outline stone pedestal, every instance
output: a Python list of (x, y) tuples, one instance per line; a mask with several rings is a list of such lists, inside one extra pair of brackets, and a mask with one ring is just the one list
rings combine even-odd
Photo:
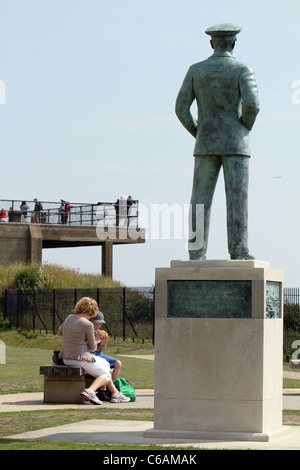
[(282, 424), (282, 400), (283, 314), (282, 293), (283, 271), (270, 269), (269, 263), (255, 260), (247, 261), (172, 261), (170, 268), (156, 269), (155, 377), (154, 428), (145, 432), (145, 437), (154, 437), (228, 440), (269, 440), (271, 436), (285, 430)]

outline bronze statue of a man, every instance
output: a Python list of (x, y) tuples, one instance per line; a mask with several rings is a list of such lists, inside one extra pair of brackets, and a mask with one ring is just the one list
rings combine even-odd
[[(189, 247), (189, 259), (206, 259), (211, 207), (214, 193), (220, 169), (223, 168), (226, 195), (228, 248), (231, 259), (255, 259), (249, 254), (248, 243), (248, 198), (249, 158), (251, 154), (249, 146), (249, 133), (252, 128), (259, 110), (257, 87), (254, 73), (251, 67), (235, 59), (232, 54), (237, 34), (241, 31), (241, 27), (233, 24), (222, 24), (210, 28), (205, 31), (211, 38), (211, 43), (214, 53), (209, 58), (190, 67), (183, 82), (176, 101), (176, 114), (183, 125), (196, 139), (194, 151), (195, 162), (193, 186), (191, 200), (191, 221)], [(197, 235), (196, 212), (197, 203), (204, 205), (204, 242), (201, 248), (194, 248), (193, 243)], [(190, 108), (196, 98), (199, 119), (193, 119)]]

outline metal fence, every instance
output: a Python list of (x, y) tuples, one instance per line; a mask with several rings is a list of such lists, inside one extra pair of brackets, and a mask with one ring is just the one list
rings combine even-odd
[[(3, 298), (3, 308), (4, 318), (7, 318), (14, 327), (18, 328), (55, 334), (64, 320), (72, 311), (76, 303), (81, 297), (86, 296), (94, 298), (98, 303), (100, 310), (104, 313), (106, 322), (105, 328), (110, 336), (135, 339), (150, 340), (154, 343), (154, 324), (155, 320), (154, 307), (154, 299), (155, 293), (154, 288), (97, 288), (93, 289), (68, 289), (16, 290), (5, 290)], [(300, 288), (284, 288), (284, 324), (283, 353), (288, 359), (299, 348), (300, 332)]]
[(42, 209), (38, 211), (35, 210), (35, 201), (7, 200), (0, 200), (1, 218), (1, 222), (6, 222), (54, 224), (73, 225), (77, 226), (85, 225), (122, 226), (134, 226), (138, 227), (139, 205), (138, 200), (120, 199), (115, 202), (81, 203), (70, 202), (62, 200), (59, 202), (39, 201), (42, 205)]
[(299, 348), (300, 332), (300, 295), (299, 288), (284, 288), (284, 336), (283, 340), (284, 346), (284, 353), (288, 359)]
[(95, 288), (93, 289), (61, 289), (21, 290), (5, 290), (3, 301), (3, 315), (14, 327), (22, 329), (56, 334), (59, 327), (68, 315), (72, 312), (77, 301), (82, 297), (87, 296), (95, 299), (104, 315), (106, 322), (104, 326), (110, 336), (115, 337), (127, 338), (145, 340), (150, 340), (154, 343), (154, 289), (146, 288)]

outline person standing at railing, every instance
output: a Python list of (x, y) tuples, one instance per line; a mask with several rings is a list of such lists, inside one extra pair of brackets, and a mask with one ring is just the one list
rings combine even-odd
[(60, 215), (60, 220), (61, 224), (62, 224), (66, 223), (64, 222), (65, 218), (65, 204), (66, 204), (64, 200), (61, 199), (61, 204), (59, 208), (58, 214)]
[(0, 222), (7, 222), (7, 213), (5, 209), (6, 208), (2, 208), (1, 212), (0, 213)]
[(37, 200), (39, 199), (35, 198), (34, 200), (35, 204), (34, 211), (34, 222), (36, 223), (40, 223), (41, 221), (41, 212), (43, 209), (42, 203)]
[(120, 221), (124, 220), (126, 226), (127, 214), (127, 207), (126, 198), (125, 196), (121, 196), (116, 202), (114, 205), (116, 212), (116, 226), (118, 226), (120, 225)]
[(28, 206), (26, 201), (23, 201), (21, 205), (20, 204), (20, 209), (22, 214), (21, 215), (21, 223), (30, 223), (30, 217), (28, 215), (29, 206)]
[(130, 224), (130, 217), (133, 217), (129, 215), (130, 210), (132, 206), (133, 205), (137, 203), (137, 201), (132, 199), (132, 197), (130, 194), (127, 199), (127, 226), (131, 225)]
[(74, 207), (74, 205), (71, 205), (68, 200), (65, 204), (64, 211), (64, 222), (62, 223), (66, 224), (68, 220), (70, 209)]

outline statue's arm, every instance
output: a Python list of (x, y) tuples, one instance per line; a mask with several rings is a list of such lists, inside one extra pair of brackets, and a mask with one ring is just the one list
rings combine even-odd
[(195, 98), (193, 87), (193, 80), (191, 68), (190, 68), (187, 73), (184, 79), (183, 83), (179, 92), (176, 100), (175, 111), (178, 118), (185, 128), (196, 138), (197, 126), (197, 121), (193, 117), (190, 110), (192, 104)]
[(241, 73), (240, 78), (240, 89), (242, 101), (242, 114), (241, 118), (244, 126), (250, 131), (252, 128), (256, 119), (256, 117), (259, 111), (259, 103), (257, 87), (256, 81), (253, 69), (249, 66), (246, 66)]

